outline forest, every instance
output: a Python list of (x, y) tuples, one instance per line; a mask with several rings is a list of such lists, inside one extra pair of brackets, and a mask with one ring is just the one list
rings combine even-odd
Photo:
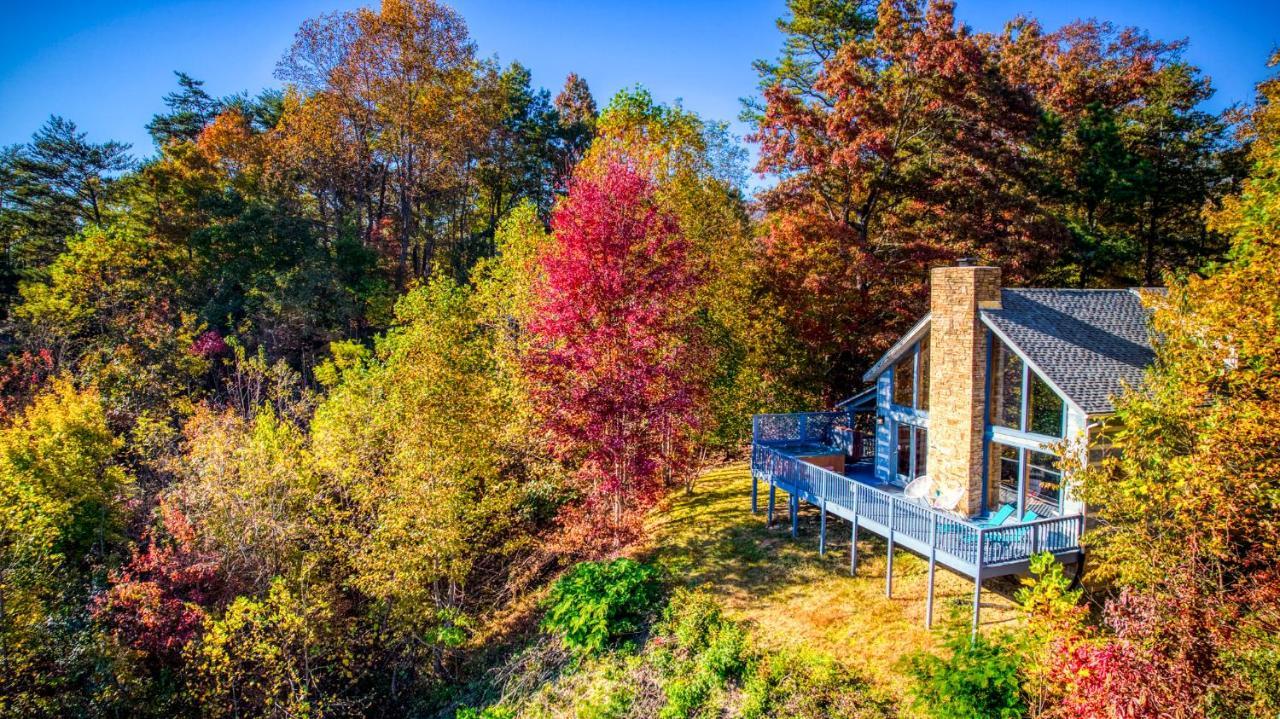
[[(743, 102), (749, 137), (634, 86), (598, 103), (584, 77), (571, 73), (556, 92), (533, 86), (529, 68), (483, 56), (460, 13), (434, 0), (382, 0), (380, 7), (321, 15), (302, 24), (276, 70), (279, 86), (220, 98), (182, 71), (148, 128), (153, 148), (88, 137), (71, 119), (53, 116), (24, 143), (0, 149), (0, 714), (5, 717), (530, 717), (487, 692), (504, 657), (548, 634), (576, 654), (639, 650), (637, 635), (664, 638), (649, 701), (604, 702), (579, 716), (1210, 718), (1280, 715), (1280, 109), (1280, 79), (1218, 115), (1204, 110), (1213, 81), (1184, 57), (1186, 43), (1091, 19), (1050, 30), (1024, 15), (992, 35), (966, 27), (951, 0), (787, 0), (777, 56), (758, 61), (759, 93)], [(669, 493), (695, 492), (705, 469), (744, 457), (753, 413), (823, 408), (859, 390), (861, 373), (928, 308), (928, 268), (965, 257), (1000, 266), (1010, 286), (1170, 287), (1152, 320), (1161, 341), (1145, 387), (1125, 396), (1116, 417), (1121, 455), (1083, 472), (1084, 496), (1097, 511), (1087, 592), (1068, 587), (1059, 568), (1043, 563), (1021, 593), (1022, 623), (914, 659), (915, 700), (883, 701), (859, 678), (766, 655), (704, 598), (670, 587), (636, 552)], [(805, 702), (781, 700), (793, 675), (811, 675), (819, 690)]]

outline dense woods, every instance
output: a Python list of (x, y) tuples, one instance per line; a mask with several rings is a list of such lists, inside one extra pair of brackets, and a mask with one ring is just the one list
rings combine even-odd
[[(1084, 287), (1171, 286), (1154, 317), (1162, 341), (1148, 390), (1127, 396), (1116, 419), (1122, 455), (1084, 473), (1086, 499), (1098, 508), (1096, 591), (1083, 599), (1049, 569), (1025, 594), (1026, 627), (918, 665), (922, 693), (955, 710), (971, 698), (958, 672), (983, 660), (1014, 673), (1000, 716), (1245, 717), (1280, 712), (1280, 584), (1275, 565), (1280, 474), (1276, 469), (1280, 210), (1280, 89), (1272, 79), (1247, 106), (1218, 116), (1202, 110), (1214, 87), (1175, 43), (1092, 19), (1049, 31), (1031, 17), (1014, 17), (998, 35), (968, 29), (948, 0), (789, 0), (779, 57), (757, 63), (761, 91), (745, 108), (760, 155), (756, 168), (724, 124), (630, 87), (598, 107), (584, 77), (569, 75), (556, 93), (532, 85), (529, 69), (484, 57), (457, 11), (431, 0), (383, 0), (381, 6), (307, 20), (277, 67), (281, 87), (217, 98), (184, 72), (149, 125), (152, 149), (87, 136), (58, 116), (0, 158), (0, 716), (454, 716), (491, 652), (519, 632), (528, 601), (573, 562), (625, 555), (668, 490), (695, 491), (699, 470), (742, 452), (752, 412), (819, 407), (859, 389), (859, 376), (926, 308), (928, 267), (970, 256), (1001, 266), (1012, 284)], [(808, 716), (773, 693), (793, 670), (827, 678), (822, 691), (862, 691), (859, 679), (740, 648), (714, 682), (758, 680), (755, 716)], [(682, 621), (739, 629), (693, 598), (662, 621), (679, 661), (700, 662), (713, 639), (689, 639)], [(884, 716), (896, 710), (877, 699), (829, 700), (831, 716)], [(749, 195), (748, 171), (764, 177), (764, 189)]]

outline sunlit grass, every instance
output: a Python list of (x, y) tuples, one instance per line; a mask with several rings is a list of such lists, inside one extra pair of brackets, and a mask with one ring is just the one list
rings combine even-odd
[[(802, 502), (799, 539), (790, 538), (785, 495), (780, 492), (775, 527), (765, 527), (764, 508), (766, 488), (762, 486), (760, 515), (750, 513), (750, 474), (745, 463), (711, 469), (696, 483), (694, 494), (673, 493), (661, 510), (652, 514), (649, 526), (653, 558), (682, 583), (702, 588), (716, 596), (732, 616), (751, 622), (758, 640), (770, 647), (800, 646), (827, 653), (861, 671), (874, 682), (898, 693), (907, 686), (897, 662), (904, 656), (920, 649), (931, 650), (940, 639), (937, 628), (955, 602), (963, 604), (966, 618), (972, 601), (973, 581), (938, 567), (935, 593), (935, 630), (924, 629), (927, 561), (901, 548), (895, 552), (893, 598), (885, 597), (886, 542), (864, 530), (860, 532), (858, 576), (849, 576), (850, 523), (828, 516), (827, 556), (818, 556), (819, 510)], [(985, 629), (1015, 620), (1011, 601), (987, 584), (983, 590), (982, 624)]]

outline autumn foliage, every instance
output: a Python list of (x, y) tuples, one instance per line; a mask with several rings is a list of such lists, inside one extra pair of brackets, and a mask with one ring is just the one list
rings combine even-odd
[[(1168, 284), (1149, 298), (1161, 347), (1145, 388), (1131, 393), (1093, 439), (1120, 452), (1085, 474), (1091, 608), (1050, 561), (1037, 560), (1022, 624), (976, 645), (964, 630), (917, 664), (918, 692), (951, 714), (1098, 718), (1272, 716), (1280, 712), (1280, 602), (1277, 458), (1280, 277), (1280, 92), (1271, 80), (1251, 111), (1206, 112), (1214, 86), (1184, 55), (1186, 45), (1092, 19), (1053, 29), (1021, 16), (993, 35), (966, 27), (950, 0), (788, 0), (778, 59), (756, 63), (761, 91), (745, 110), (763, 182), (748, 182), (747, 149), (729, 125), (632, 86), (599, 105), (581, 74), (569, 73), (557, 93), (534, 86), (535, 71), (479, 48), (460, 12), (434, 0), (389, 0), (304, 21), (277, 67), (278, 88), (217, 98), (185, 72), (148, 126), (152, 148), (93, 141), (70, 120), (54, 116), (24, 144), (0, 148), (0, 693), (0, 716), (468, 716), (464, 703), (494, 700), (494, 657), (559, 652), (534, 636), (536, 597), (569, 562), (633, 553), (666, 491), (698, 492), (702, 468), (743, 456), (752, 413), (814, 409), (859, 388), (860, 373), (925, 310), (927, 269), (965, 256), (1000, 265), (1009, 283), (1085, 287)], [(842, 667), (749, 649), (746, 632), (698, 600), (688, 630), (705, 638), (645, 649), (670, 696), (632, 712), (691, 714), (723, 705), (748, 715), (892, 712)], [(554, 616), (557, 631), (588, 624), (601, 602), (588, 591)], [(624, 621), (626, 639), (642, 637), (648, 604)]]
[(704, 392), (693, 370), (699, 361), (700, 342), (689, 308), (699, 278), (691, 272), (688, 245), (674, 216), (657, 204), (653, 183), (628, 166), (615, 161), (600, 174), (578, 178), (551, 219), (555, 241), (541, 258), (542, 281), (535, 287), (534, 318), (529, 328), (536, 344), (527, 364), (534, 381), (533, 401), (541, 407), (554, 451), (576, 464), (575, 483), (584, 498), (566, 520), (573, 532), (600, 534), (616, 547), (634, 534), (643, 511), (651, 506), (669, 476), (686, 472), (690, 444)]
[(108, 625), (121, 641), (162, 661), (174, 662), (187, 645), (202, 629), (209, 612), (228, 599), (229, 583), (217, 554), (197, 546), (200, 539), (190, 521), (175, 503), (166, 501), (159, 506), (161, 518), (159, 526), (146, 532), (143, 547), (135, 549), (129, 561), (110, 577), (111, 588), (94, 600), (94, 615)]
[(1277, 84), (1273, 79), (1260, 85), (1261, 100), (1242, 130), (1252, 139), (1252, 169), (1240, 196), (1232, 199), (1210, 221), (1233, 238), (1231, 260), (1206, 277), (1171, 283), (1168, 295), (1151, 295), (1154, 330), (1158, 333), (1157, 360), (1141, 390), (1127, 393), (1104, 437), (1118, 451), (1084, 475), (1084, 498), (1097, 508), (1098, 528), (1086, 537), (1095, 565), (1094, 576), (1120, 588), (1107, 602), (1103, 627), (1064, 640), (1059, 671), (1072, 690), (1064, 694), (1061, 717), (1157, 717), (1268, 716), (1280, 709), (1280, 648), (1275, 640), (1280, 614), (1280, 578), (1274, 560), (1280, 537), (1275, 426), (1280, 413), (1280, 348), (1275, 327), (1280, 300), (1280, 239), (1274, 217), (1280, 202), (1280, 135), (1276, 131)]
[(1016, 19), (1001, 36), (979, 35), (957, 20), (953, 1), (884, 0), (872, 15), (853, 13), (838, 30), (854, 38), (831, 46), (827, 22), (801, 14), (823, 6), (799, 2), (792, 38), (806, 53), (761, 66), (764, 102), (753, 117), (760, 150), (758, 170), (780, 178), (763, 196), (765, 268), (794, 337), (807, 354), (811, 381), (844, 397), (857, 386), (857, 376), (925, 311), (925, 269), (965, 256), (1000, 265), (1007, 282), (1089, 286), (1102, 281), (1155, 284), (1162, 269), (1210, 261), (1223, 250), (1217, 236), (1200, 232), (1199, 208), (1220, 196), (1204, 180), (1223, 169), (1214, 162), (1223, 127), (1193, 107), (1209, 90), (1208, 82), (1178, 58), (1182, 46), (1151, 41), (1143, 32), (1093, 22), (1072, 24), (1050, 34), (1029, 19)]

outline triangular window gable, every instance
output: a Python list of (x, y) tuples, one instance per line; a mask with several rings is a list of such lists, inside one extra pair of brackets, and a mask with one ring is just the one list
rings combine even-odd
[(929, 336), (926, 332), (923, 337), (900, 357), (893, 365), (893, 384), (892, 403), (897, 406), (927, 411), (929, 406)]
[(1065, 432), (1066, 404), (1062, 397), (1014, 351), (998, 338), (993, 338), (988, 403), (988, 417), (991, 425), (1049, 437), (1062, 438)]

